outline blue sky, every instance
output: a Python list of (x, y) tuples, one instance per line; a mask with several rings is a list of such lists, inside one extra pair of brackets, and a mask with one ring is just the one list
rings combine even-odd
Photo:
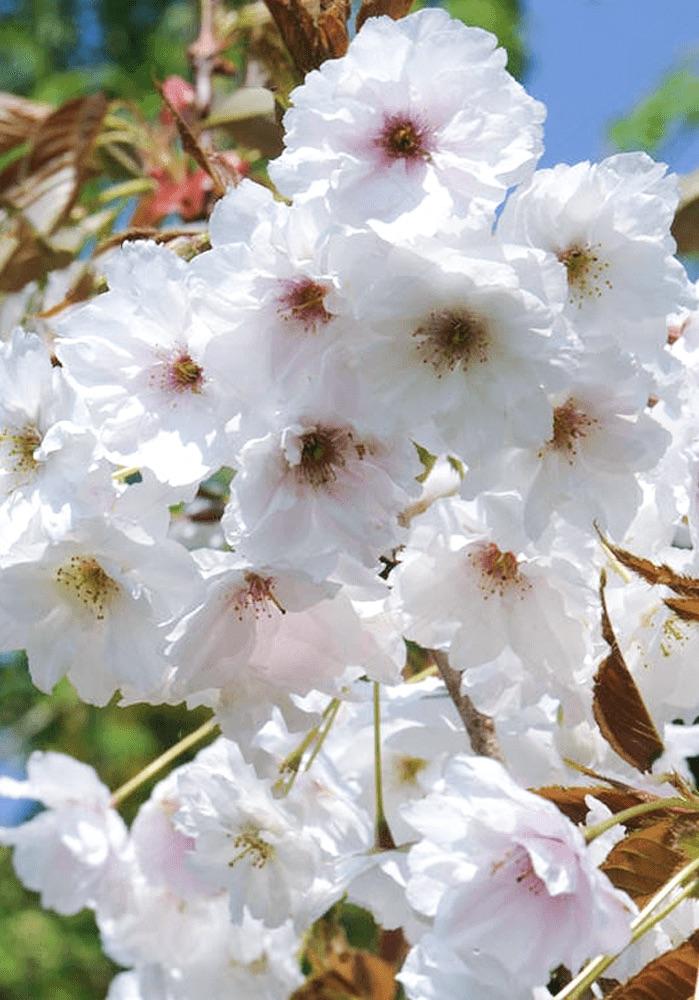
[[(605, 136), (609, 122), (628, 113), (640, 99), (655, 89), (666, 72), (691, 52), (699, 52), (699, 0), (523, 0), (526, 20), (525, 35), (531, 65), (525, 83), (528, 91), (548, 105), (547, 149), (541, 165), (600, 158), (612, 151)], [(699, 129), (692, 136), (680, 135), (661, 152), (672, 168), (682, 173), (699, 167)]]

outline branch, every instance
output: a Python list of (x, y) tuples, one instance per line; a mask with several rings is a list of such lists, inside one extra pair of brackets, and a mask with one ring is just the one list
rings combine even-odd
[(430, 650), (431, 654), (459, 715), (463, 722), (468, 734), (473, 752), (479, 755), (489, 757), (504, 763), (504, 759), (498, 742), (494, 723), (490, 717), (478, 711), (469, 697), (461, 691), (461, 673), (451, 668), (446, 653), (436, 650)]
[(194, 76), (195, 90), (195, 106), (199, 118), (204, 118), (209, 112), (213, 95), (212, 80), (214, 69), (220, 55), (222, 45), (216, 37), (214, 28), (215, 20), (215, 10), (218, 0), (201, 0), (201, 14), (199, 35), (189, 47), (187, 52)]

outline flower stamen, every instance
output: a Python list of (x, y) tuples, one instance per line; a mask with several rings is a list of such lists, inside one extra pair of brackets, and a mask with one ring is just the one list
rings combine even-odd
[(589, 434), (598, 423), (596, 419), (589, 416), (580, 409), (575, 399), (571, 397), (562, 405), (554, 409), (553, 418), (553, 436), (539, 452), (540, 458), (548, 448), (560, 452), (567, 457), (568, 464), (573, 465), (578, 451), (578, 443)]
[(185, 393), (200, 394), (204, 385), (204, 369), (191, 355), (186, 349), (180, 348), (162, 358), (150, 375), (150, 384), (157, 384), (162, 390), (171, 395), (180, 396)]
[(417, 340), (417, 353), (424, 364), (431, 364), (438, 378), (460, 367), (464, 372), (475, 364), (485, 364), (488, 359), (489, 336), (486, 323), (479, 317), (464, 309), (456, 310), (441, 310), (431, 313), (411, 335)]
[(337, 480), (337, 470), (345, 467), (346, 463), (345, 454), (351, 441), (351, 434), (344, 430), (318, 426), (315, 430), (308, 432), (301, 437), (301, 452), (299, 464), (295, 467), (298, 479), (316, 489), (328, 486)]
[(570, 299), (581, 308), (585, 299), (600, 298), (606, 289), (612, 289), (612, 283), (605, 277), (605, 273), (609, 268), (609, 264), (598, 256), (599, 245), (584, 244), (586, 245), (575, 244), (557, 254), (558, 259), (566, 268)]
[(244, 576), (246, 586), (239, 589), (232, 595), (231, 604), (239, 620), (242, 621), (245, 613), (252, 610), (256, 620), (264, 614), (269, 618), (273, 617), (268, 605), (272, 604), (282, 615), (286, 614), (286, 610), (281, 604), (274, 593), (273, 588), (275, 581), (273, 577), (265, 577), (248, 571)]
[(485, 543), (472, 550), (467, 557), (472, 564), (479, 570), (481, 578), (481, 588), (486, 599), (496, 594), (503, 596), (507, 590), (516, 590), (523, 591), (529, 589), (530, 585), (520, 572), (518, 558), (512, 551), (503, 551), (494, 543)]
[(307, 331), (315, 332), (317, 328), (330, 322), (333, 318), (332, 314), (325, 308), (325, 300), (328, 290), (326, 286), (307, 277), (284, 282), (284, 291), (279, 297), (278, 313), (283, 320), (294, 322), (300, 325)]
[(274, 847), (260, 836), (259, 830), (247, 830), (233, 838), (233, 845), (238, 853), (227, 863), (232, 867), (247, 858), (253, 868), (262, 869), (268, 861), (274, 857)]
[(74, 556), (56, 571), (56, 582), (66, 589), (73, 598), (94, 615), (96, 620), (102, 621), (109, 606), (120, 591), (120, 585), (110, 577), (94, 557)]
[(9, 471), (14, 474), (32, 474), (39, 465), (34, 456), (35, 450), (40, 446), (42, 438), (36, 427), (30, 423), (21, 428), (5, 428), (0, 431), (0, 446), (8, 445), (4, 458), (9, 462)]
[(429, 129), (417, 119), (406, 114), (395, 114), (387, 117), (375, 141), (377, 145), (389, 160), (426, 160), (430, 159), (429, 140)]

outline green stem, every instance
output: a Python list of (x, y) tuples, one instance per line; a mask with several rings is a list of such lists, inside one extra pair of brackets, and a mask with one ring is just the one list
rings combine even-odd
[(99, 193), (97, 197), (99, 202), (104, 203), (108, 203), (117, 199), (125, 197), (130, 197), (145, 193), (154, 191), (157, 187), (156, 182), (149, 178), (135, 178), (118, 184), (113, 185)]
[(324, 725), (319, 730), (316, 743), (306, 764), (304, 770), (308, 771), (314, 762), (324, 743), (326, 738), (332, 727), (341, 705), (341, 701), (334, 697), (326, 709), (326, 717)]
[[(699, 868), (699, 859), (695, 859), (687, 865), (662, 887), (638, 914), (631, 923), (631, 936), (624, 948), (612, 955), (600, 955), (590, 961), (586, 967), (562, 990), (552, 1000), (578, 1000), (609, 966), (633, 943), (644, 935), (671, 912), (686, 898), (696, 892), (699, 887), (699, 879), (693, 877)], [(673, 900), (656, 912), (658, 905), (662, 902), (677, 888), (685, 882), (689, 882)]]
[(215, 718), (211, 718), (201, 726), (166, 751), (121, 786), (112, 794), (111, 801), (112, 808), (116, 808), (128, 797), (142, 785), (147, 782), (178, 757), (193, 747), (216, 729), (218, 724)]
[[(313, 747), (311, 755), (304, 770), (308, 770), (319, 752), (337, 714), (341, 703), (339, 699), (333, 698), (326, 706), (317, 725), (311, 728), (294, 750), (292, 750), (282, 762), (279, 768), (280, 777), (275, 785), (277, 792), (283, 796), (288, 795), (295, 781), (306, 751)], [(288, 780), (284, 784), (283, 775), (289, 774)]]
[(632, 943), (642, 936), (655, 926), (679, 905), (679, 903), (690, 896), (695, 895), (699, 887), (699, 879), (695, 879), (687, 884), (673, 899), (662, 908), (655, 913), (648, 917), (644, 924), (638, 927), (633, 931), (630, 943)]
[(681, 797), (668, 797), (634, 805), (613, 815), (601, 822), (583, 830), (585, 839), (588, 843), (618, 824), (642, 815), (665, 809), (684, 808), (688, 810), (699, 810), (699, 803), (693, 803)]
[(375, 850), (392, 850), (396, 846), (384, 812), (381, 752), (380, 707), (380, 687), (378, 682), (373, 682), (373, 711), (374, 733), (374, 761), (375, 783)]
[(118, 481), (125, 480), (134, 475), (140, 471), (140, 467), (134, 467), (127, 467), (119, 469), (112, 473), (112, 478)]

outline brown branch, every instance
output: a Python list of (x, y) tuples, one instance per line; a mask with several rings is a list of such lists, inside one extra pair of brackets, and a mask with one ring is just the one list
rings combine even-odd
[(187, 52), (194, 76), (195, 94), (195, 106), (199, 119), (204, 118), (209, 112), (213, 95), (212, 78), (216, 64), (224, 47), (215, 35), (215, 9), (219, 0), (201, 0), (200, 34), (189, 47)]
[(504, 759), (498, 742), (494, 723), (490, 717), (478, 711), (469, 697), (461, 691), (461, 673), (451, 668), (446, 653), (436, 650), (431, 650), (431, 655), (447, 688), (448, 692), (467, 731), (473, 752), (476, 754), (489, 757), (504, 763)]

